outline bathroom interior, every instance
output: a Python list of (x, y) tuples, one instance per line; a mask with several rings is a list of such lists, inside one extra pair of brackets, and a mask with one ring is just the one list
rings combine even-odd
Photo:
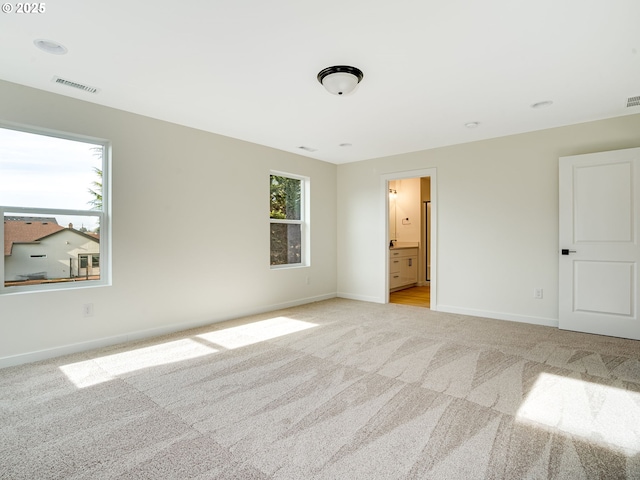
[(389, 302), (430, 308), (430, 285), (431, 281), (430, 270), (431, 218), (430, 177), (393, 180), (388, 182), (389, 198), (388, 206), (389, 220)]

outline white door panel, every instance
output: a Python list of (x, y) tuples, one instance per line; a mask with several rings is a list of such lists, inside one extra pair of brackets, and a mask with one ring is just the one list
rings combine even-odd
[(560, 186), (559, 199), (559, 237), (561, 253), (559, 263), (559, 327), (565, 329), (636, 339), (640, 339), (640, 320), (637, 306), (638, 294), (638, 262), (640, 258), (640, 249), (638, 243), (638, 215), (640, 211), (640, 148), (560, 158), (559, 182)]
[(634, 279), (634, 263), (618, 262), (574, 261), (574, 311), (606, 314), (631, 316), (635, 308), (633, 303)]
[(576, 243), (593, 242), (632, 242), (632, 228), (633, 224), (631, 211), (632, 185), (631, 173), (632, 169), (631, 163), (621, 163), (580, 166), (574, 166), (575, 206), (574, 215)]

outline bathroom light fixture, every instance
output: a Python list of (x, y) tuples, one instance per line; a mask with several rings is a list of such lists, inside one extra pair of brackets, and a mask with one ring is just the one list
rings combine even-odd
[(359, 69), (355, 67), (342, 65), (340, 66), (336, 66), (328, 67), (320, 71), (317, 76), (318, 81), (326, 88), (326, 90), (335, 95), (347, 95), (353, 91), (361, 81), (363, 78), (363, 72)]
[(57, 42), (49, 40), (41, 39), (37, 39), (33, 42), (36, 47), (45, 52), (52, 54), (59, 55), (63, 55), (67, 53), (68, 49), (64, 46)]
[(394, 199), (397, 194), (397, 190), (395, 189), (389, 189), (389, 196)]
[(479, 122), (469, 122), (465, 124), (465, 127), (471, 129), (477, 128), (479, 126)]

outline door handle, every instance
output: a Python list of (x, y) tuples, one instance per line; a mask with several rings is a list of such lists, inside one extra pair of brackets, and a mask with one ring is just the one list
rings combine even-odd
[(577, 253), (577, 251), (573, 250), (566, 249), (562, 249), (561, 252), (562, 255), (569, 255), (571, 253)]

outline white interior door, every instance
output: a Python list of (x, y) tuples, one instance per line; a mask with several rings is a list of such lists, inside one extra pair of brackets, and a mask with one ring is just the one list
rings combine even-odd
[(640, 258), (640, 249), (638, 244), (640, 204), (640, 148), (629, 149), (559, 158), (559, 167), (559, 248), (559, 327), (563, 329), (635, 339), (640, 339), (640, 321), (638, 311), (638, 265)]

